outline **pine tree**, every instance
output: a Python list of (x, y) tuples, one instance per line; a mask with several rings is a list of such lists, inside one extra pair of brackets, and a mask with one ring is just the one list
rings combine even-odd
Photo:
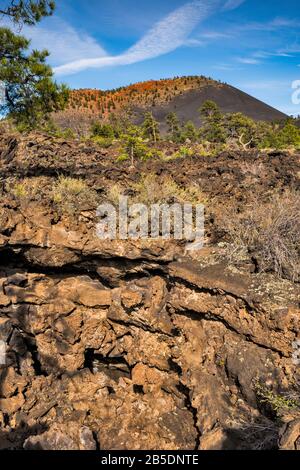
[(144, 117), (144, 121), (142, 125), (143, 130), (145, 138), (149, 138), (155, 142), (157, 142), (159, 138), (159, 125), (158, 123), (151, 112), (147, 112)]
[(176, 113), (169, 113), (166, 118), (166, 122), (169, 127), (169, 129), (168, 129), (170, 134), (173, 135), (174, 133), (179, 131), (180, 126), (178, 117)]
[[(46, 64), (46, 60), (49, 54), (46, 50), (29, 52), (30, 41), (23, 37), (15, 34), (8, 28), (0, 27), (0, 82), (4, 90), (4, 102), (0, 102), (0, 112), (13, 119), (16, 124), (22, 129), (28, 129), (44, 125), (50, 118), (51, 113), (63, 109), (68, 101), (69, 93), (66, 86), (56, 84), (53, 79), (53, 73), (51, 67)], [(15, 23), (21, 24), (23, 23), (33, 25), (43, 17), (52, 14), (55, 4), (48, 1), (19, 1), (7, 2), (7, 7), (2, 7), (0, 14), (8, 17)]]
[(184, 126), (182, 133), (182, 139), (185, 141), (189, 140), (191, 142), (196, 142), (198, 138), (198, 133), (196, 128), (193, 122), (192, 121), (188, 121)]
[(200, 113), (205, 120), (207, 120), (207, 119), (216, 121), (221, 119), (222, 116), (220, 110), (218, 106), (214, 101), (208, 100), (204, 102), (202, 106), (199, 110)]
[(125, 157), (127, 158), (129, 157), (131, 162), (131, 166), (134, 167), (135, 158), (143, 158), (147, 151), (147, 149), (144, 143), (142, 132), (140, 127), (131, 125), (127, 130), (126, 134), (122, 135), (123, 148)]
[(114, 128), (110, 124), (98, 122), (95, 122), (92, 127), (91, 130), (92, 136), (96, 136), (105, 138), (109, 138), (113, 139), (115, 137), (115, 133)]
[(227, 138), (232, 139), (237, 139), (241, 146), (246, 150), (250, 144), (254, 143), (255, 138), (256, 134), (257, 125), (254, 120), (246, 116), (241, 113), (232, 113), (224, 116), (223, 121), (223, 125), (227, 134)]
[(1, 2), (6, 4), (0, 8), (0, 14), (11, 19), (15, 23), (22, 24), (33, 25), (42, 19), (43, 17), (52, 15), (55, 8), (55, 2), (47, 0), (10, 0), (12, 1)]
[(213, 101), (207, 100), (202, 106), (199, 110), (204, 121), (204, 125), (200, 131), (200, 136), (206, 140), (210, 142), (217, 143), (224, 143), (226, 139), (226, 135), (222, 120), (223, 116), (217, 104)]
[(171, 136), (172, 139), (178, 137), (178, 136), (180, 129), (180, 123), (178, 117), (176, 113), (172, 112), (173, 113), (169, 113), (166, 117), (166, 122), (168, 126), (168, 131)]

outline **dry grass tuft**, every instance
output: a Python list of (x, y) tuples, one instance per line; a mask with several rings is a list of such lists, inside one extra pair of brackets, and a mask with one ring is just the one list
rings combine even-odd
[(52, 200), (63, 213), (74, 214), (79, 211), (89, 209), (97, 205), (97, 193), (88, 186), (85, 181), (68, 177), (60, 176), (54, 186), (52, 193)]
[(248, 421), (242, 418), (239, 421), (231, 422), (231, 429), (237, 432), (239, 436), (243, 437), (244, 442), (247, 444), (247, 450), (274, 450), (278, 448), (278, 443), (279, 427), (278, 423), (276, 423), (264, 417), (260, 417), (259, 419)]
[(135, 193), (134, 202), (143, 203), (147, 205), (161, 203), (170, 203), (177, 202), (182, 204), (184, 203), (199, 204), (205, 202), (205, 196), (197, 185), (190, 184), (188, 187), (182, 187), (177, 184), (172, 177), (168, 176), (159, 177), (159, 176), (152, 174), (147, 175), (143, 174), (138, 183), (132, 185), (132, 189)]
[(300, 279), (300, 193), (293, 190), (289, 190), (282, 194), (276, 194), (271, 197), (268, 202), (262, 202), (255, 198), (252, 203), (246, 207), (242, 213), (235, 211), (228, 212), (222, 216), (221, 224), (228, 236), (231, 243), (228, 249), (228, 256), (232, 262), (236, 262), (249, 254), (256, 261), (259, 271), (264, 272), (272, 271), (283, 277), (296, 281)]
[(172, 204), (176, 202), (182, 204), (186, 203), (197, 204), (205, 203), (206, 199), (199, 187), (195, 184), (191, 184), (187, 187), (180, 187), (171, 176), (158, 176), (151, 173), (147, 175), (143, 173), (137, 183), (132, 183), (128, 186), (126, 188), (118, 183), (111, 186), (107, 191), (107, 196), (109, 200), (115, 204), (118, 204), (120, 196), (127, 194), (131, 203), (141, 203), (146, 205), (168, 203)]

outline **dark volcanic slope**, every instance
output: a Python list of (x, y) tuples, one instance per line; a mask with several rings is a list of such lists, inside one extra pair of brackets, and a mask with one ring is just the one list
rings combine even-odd
[[(199, 109), (206, 100), (211, 100), (217, 103), (223, 113), (240, 112), (256, 120), (275, 121), (286, 119), (287, 115), (230, 85), (222, 85), (220, 86), (208, 85), (197, 90), (188, 91), (172, 99), (169, 103), (151, 108), (154, 115), (159, 122), (164, 122), (166, 115), (170, 112), (176, 112), (181, 121), (192, 120), (198, 127), (201, 123)], [(138, 122), (142, 119), (144, 110), (136, 108), (135, 110), (138, 115)]]
[(191, 119), (198, 127), (201, 123), (199, 109), (206, 100), (216, 101), (223, 113), (240, 112), (256, 120), (271, 121), (278, 121), (288, 118), (285, 114), (277, 110), (257, 99), (231, 86), (203, 76), (190, 76), (154, 81), (142, 82), (118, 89), (107, 91), (85, 89), (72, 91), (68, 108), (64, 111), (56, 114), (55, 119), (56, 123), (63, 128), (73, 128), (76, 132), (79, 128), (84, 132), (88, 132), (92, 123), (96, 120), (107, 120), (112, 114), (119, 115), (132, 109), (135, 113), (135, 120), (137, 124), (141, 122), (146, 111), (151, 111), (161, 124), (161, 130), (166, 131), (165, 118), (169, 112), (176, 112), (183, 123)]

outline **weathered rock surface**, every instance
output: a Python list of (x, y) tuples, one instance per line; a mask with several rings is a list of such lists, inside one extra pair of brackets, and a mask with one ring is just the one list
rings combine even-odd
[(300, 450), (300, 420), (299, 418), (289, 422), (284, 426), (283, 427), (280, 432), (280, 439), (279, 444), (281, 449), (284, 450)]
[[(234, 270), (202, 252), (186, 257), (182, 245), (166, 241), (101, 241), (96, 237), (93, 213), (82, 213), (74, 220), (67, 217), (56, 218), (52, 207), (37, 200), (17, 201), (4, 191), (0, 209), (0, 339), (7, 344), (7, 362), (0, 367), (0, 448), (51, 449), (191, 449), (299, 448), (299, 420), (297, 413), (284, 427), (274, 424), (274, 418), (258, 399), (254, 384), (262, 383), (278, 394), (288, 393), (299, 378), (299, 367), (293, 359), (293, 344), (299, 337), (299, 284), (276, 279), (273, 275)], [(55, 151), (70, 153), (70, 144), (61, 142), (54, 145), (46, 139), (38, 144), (29, 138), (21, 143), (15, 138), (4, 137), (0, 142), (1, 165), (7, 171), (32, 171), (32, 149), (41, 153), (38, 171), (53, 171)], [(99, 163), (96, 152), (79, 146), (71, 166), (83, 173), (93, 160), (101, 179), (108, 164)], [(211, 162), (207, 169), (211, 186), (215, 162)], [(292, 168), (285, 163), (287, 176)]]

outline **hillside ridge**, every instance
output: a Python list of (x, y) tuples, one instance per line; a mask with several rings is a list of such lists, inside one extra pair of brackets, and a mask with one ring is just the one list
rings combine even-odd
[(232, 86), (205, 76), (184, 76), (171, 79), (151, 80), (137, 83), (115, 89), (105, 91), (94, 89), (80, 89), (71, 91), (69, 104), (66, 110), (56, 114), (55, 119), (58, 125), (64, 128), (68, 127), (72, 128), (81, 126), (87, 130), (95, 120), (107, 121), (113, 114), (117, 116), (124, 115), (129, 116), (131, 120), (139, 124), (142, 120), (146, 111), (151, 111), (161, 126), (161, 130), (165, 131), (165, 119), (168, 113), (175, 112), (182, 122), (191, 121), (197, 126), (201, 126), (201, 120), (199, 109), (205, 101), (210, 100), (215, 101), (223, 113), (240, 112), (257, 121), (282, 121), (288, 116), (267, 104)]

